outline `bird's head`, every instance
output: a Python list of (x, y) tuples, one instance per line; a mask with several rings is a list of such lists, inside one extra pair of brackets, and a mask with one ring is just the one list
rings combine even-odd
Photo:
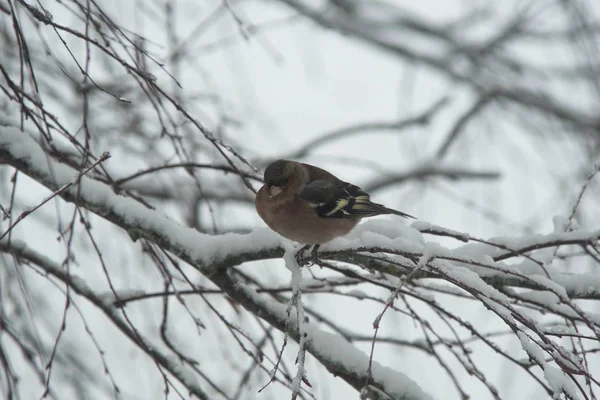
[(273, 162), (266, 167), (264, 174), (264, 181), (268, 187), (270, 196), (274, 197), (281, 193), (294, 172), (294, 164), (289, 161), (280, 159)]

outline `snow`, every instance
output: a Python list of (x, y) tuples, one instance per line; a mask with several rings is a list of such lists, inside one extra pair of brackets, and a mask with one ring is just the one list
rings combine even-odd
[(528, 355), (531, 358), (541, 365), (545, 365), (546, 361), (545, 360), (546, 356), (544, 352), (541, 347), (522, 331), (518, 331), (517, 336), (520, 342), (523, 349)]
[[(364, 353), (344, 341), (337, 335), (330, 333), (311, 329), (310, 333), (311, 343), (314, 347), (316, 351), (328, 357), (335, 362), (341, 362), (346, 370), (355, 374), (364, 375), (368, 367), (368, 356)], [(376, 382), (380, 382), (383, 385), (384, 391), (395, 399), (431, 399), (431, 397), (422, 391), (416, 383), (404, 375), (390, 368), (383, 366), (374, 360), (371, 367), (373, 377)]]
[(494, 301), (487, 297), (480, 297), (480, 301), (483, 303), (491, 310), (505, 321), (514, 324), (515, 322), (511, 311), (501, 303)]
[[(572, 380), (561, 370), (550, 365), (546, 360), (547, 356), (543, 349), (528, 336), (520, 330), (517, 335), (522, 347), (531, 359), (535, 360), (542, 368), (544, 372), (544, 377), (553, 391), (556, 399), (564, 390), (573, 399), (580, 399), (579, 394), (577, 389)], [(563, 362), (567, 363), (570, 362), (575, 364), (575, 366), (579, 366), (579, 361), (574, 355), (564, 350), (559, 354), (553, 354), (554, 358), (562, 358), (566, 355), (568, 359)]]
[(545, 327), (543, 330), (545, 333), (559, 336), (563, 335), (572, 334), (578, 334), (577, 330), (572, 327), (571, 327), (564, 325), (556, 325), (558, 326)]
[(394, 239), (390, 239), (375, 232), (364, 232), (358, 237), (339, 237), (321, 246), (321, 251), (342, 251), (369, 248), (376, 248), (384, 251), (415, 254), (420, 254), (423, 249), (423, 245), (411, 241), (401, 237)]
[[(289, 301), (288, 310), (292, 309), (295, 305), (296, 315), (295, 321), (297, 328), (299, 349), (297, 359), (297, 372), (292, 381), (292, 399), (295, 399), (301, 388), (302, 381), (305, 375), (305, 367), (306, 345), (309, 339), (307, 331), (308, 322), (305, 319), (304, 307), (302, 301), (302, 269), (298, 264), (295, 257), (298, 250), (288, 244), (285, 250), (284, 259), (286, 268), (291, 272), (291, 285), (293, 292), (293, 296)], [(292, 318), (292, 313), (290, 313), (287, 318)]]
[(466, 242), (470, 239), (469, 235), (461, 232), (449, 229), (436, 225), (423, 221), (416, 221), (411, 224), (411, 227), (420, 232), (429, 230), (433, 230), (438, 232), (443, 235), (448, 236), (454, 237), (461, 241)]
[[(564, 242), (575, 241), (579, 242), (600, 237), (600, 230), (589, 231), (585, 231), (580, 231), (566, 232), (547, 234), (538, 234), (520, 237), (502, 237), (491, 239), (490, 242), (497, 243), (513, 250), (518, 250), (554, 242)], [(506, 250), (501, 252), (506, 253)]]
[(421, 232), (412, 226), (407, 226), (402, 219), (397, 218), (379, 219), (369, 219), (360, 223), (356, 228), (349, 233), (346, 237), (350, 239), (358, 237), (365, 232), (375, 232), (388, 238), (393, 239), (402, 237), (414, 242), (421, 243), (425, 243)]
[(484, 257), (488, 259), (493, 258), (500, 254), (501, 254), (502, 250), (497, 247), (491, 245), (480, 243), (468, 243), (453, 250), (454, 254), (461, 257), (468, 257), (477, 260), (484, 260)]
[[(556, 272), (555, 268), (547, 267), (552, 279), (536, 274), (531, 274), (532, 270), (525, 268), (524, 272), (521, 264), (509, 268), (523, 275), (555, 293), (553, 303), (558, 302), (558, 295), (571, 298), (591, 296), (600, 297), (600, 275), (596, 272), (574, 274), (562, 272)], [(550, 293), (547, 291), (536, 291), (530, 292), (525, 292), (521, 295), (534, 296), (538, 296), (542, 293)], [(499, 275), (498, 271), (486, 272), (479, 275), (492, 276)]]
[[(79, 159), (80, 154), (71, 142), (62, 137), (52, 137), (50, 143), (38, 131), (30, 129), (24, 129), (24, 133), (30, 136), (38, 145), (47, 150), (56, 150), (65, 155)], [(21, 124), (17, 121), (11, 121), (9, 116), (0, 115), (0, 126), (5, 127), (15, 127)], [(53, 148), (50, 147), (50, 144)]]
[[(487, 254), (495, 259), (502, 256), (510, 255), (510, 254), (538, 246), (542, 247), (548, 243), (559, 242), (583, 242), (591, 240), (598, 240), (600, 237), (600, 230), (593, 231), (586, 231), (566, 232), (547, 234), (546, 235), (538, 234), (520, 237), (499, 237), (488, 239), (489, 242), (502, 246), (511, 250), (504, 250), (498, 247), (492, 245), (480, 243), (468, 243), (455, 250), (455, 254), (467, 255), (476, 258), (480, 258)], [(539, 266), (537, 266), (538, 272), (539, 274)], [(536, 253), (538, 255), (539, 249)]]
[(560, 303), (560, 299), (556, 294), (549, 291), (542, 291), (533, 290), (529, 291), (525, 291), (519, 294), (519, 297), (543, 305), (547, 307), (553, 307)]
[(425, 221), (417, 220), (418, 221), (414, 221), (411, 225), (412, 228), (419, 231), (428, 230), (432, 228), (432, 224), (429, 224), (431, 223)]
[[(549, 310), (564, 316), (572, 318), (580, 318), (581, 316), (570, 306), (566, 304), (562, 304), (557, 295), (548, 291), (527, 291), (529, 292), (515, 293), (514, 296), (520, 298), (536, 303), (538, 303)], [(600, 323), (600, 314), (591, 311), (587, 311), (584, 316), (598, 326)]]
[(563, 390), (574, 400), (580, 399), (579, 393), (572, 380), (561, 370), (555, 367), (549, 365), (545, 365), (544, 370), (544, 376), (550, 387), (555, 394), (556, 398), (558, 398), (558, 394), (560, 394)]
[(476, 273), (465, 267), (449, 265), (449, 263), (437, 263), (435, 262), (431, 264), (442, 273), (456, 281), (463, 287), (467, 287), (472, 288), (486, 297), (501, 302), (509, 303), (510, 299), (505, 295), (487, 283)]
[(364, 248), (377, 248), (397, 253), (421, 254), (424, 248), (425, 242), (420, 232), (399, 222), (397, 218), (393, 219), (380, 219), (368, 220), (360, 223), (357, 227), (344, 237), (339, 237), (321, 246), (321, 251), (341, 251)]
[(552, 290), (552, 292), (564, 299), (568, 298), (568, 295), (564, 287), (552, 280), (551, 280), (544, 276), (538, 275), (532, 275), (528, 278), (538, 283), (542, 286)]
[(450, 251), (446, 249), (437, 243), (433, 242), (427, 242), (424, 247), (423, 253), (418, 262), (417, 269), (419, 269), (427, 265), (429, 261), (437, 257), (448, 255), (450, 254)]
[(586, 295), (593, 295), (600, 296), (600, 274), (596, 272), (589, 273), (574, 274), (564, 273), (551, 273), (552, 279), (554, 282), (562, 287), (573, 297), (577, 295), (581, 296)]

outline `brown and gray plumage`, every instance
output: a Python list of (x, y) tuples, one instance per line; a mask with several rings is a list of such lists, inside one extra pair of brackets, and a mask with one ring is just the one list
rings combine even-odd
[(370, 196), (357, 186), (341, 180), (332, 174), (320, 168), (307, 164), (284, 160), (277, 160), (268, 165), (264, 174), (265, 185), (258, 191), (255, 201), (255, 205), (259, 215), (271, 229), (284, 237), (297, 242), (310, 245), (318, 245), (349, 233), (358, 223), (363, 218), (384, 214), (392, 214), (414, 218), (408, 214), (388, 208), (380, 204), (371, 202)]

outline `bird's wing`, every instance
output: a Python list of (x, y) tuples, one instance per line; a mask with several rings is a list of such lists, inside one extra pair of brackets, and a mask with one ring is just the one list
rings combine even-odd
[(407, 218), (415, 218), (403, 212), (388, 208), (380, 204), (371, 202), (370, 195), (357, 186), (341, 180), (329, 172), (320, 168), (301, 163), (308, 170), (308, 180), (297, 197), (309, 201), (316, 211), (318, 215), (324, 218), (362, 218), (385, 214), (393, 214)]
[(319, 216), (325, 218), (362, 218), (382, 214), (388, 214), (387, 210), (376, 204), (371, 202), (369, 195), (357, 186), (340, 180), (336, 178), (337, 182), (332, 182), (328, 180), (317, 180), (307, 183), (297, 197), (307, 201), (312, 205)]

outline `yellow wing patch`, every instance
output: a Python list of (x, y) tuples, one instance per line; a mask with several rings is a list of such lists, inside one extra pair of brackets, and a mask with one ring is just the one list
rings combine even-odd
[(370, 201), (370, 196), (367, 194), (363, 194), (365, 195), (356, 196), (354, 205), (352, 206), (352, 210), (360, 213), (360, 211), (367, 211), (367, 213), (372, 210), (372, 204)]
[(330, 211), (325, 215), (328, 216), (332, 215), (346, 207), (349, 203), (350, 202), (346, 199), (341, 199), (336, 202), (336, 206)]

